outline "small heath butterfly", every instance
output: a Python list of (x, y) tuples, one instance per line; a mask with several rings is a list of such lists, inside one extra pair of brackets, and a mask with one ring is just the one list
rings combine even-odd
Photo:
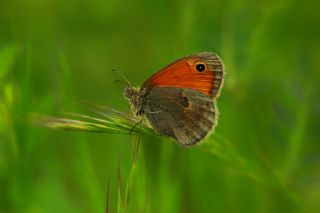
[(127, 87), (124, 92), (125, 97), (129, 100), (132, 112), (137, 116), (142, 116), (146, 118), (149, 123), (158, 134), (174, 138), (178, 145), (185, 147), (189, 147), (199, 144), (212, 132), (216, 125), (218, 113), (216, 104), (216, 100), (220, 94), (225, 74), (223, 62), (215, 53), (207, 52), (200, 52), (177, 60), (154, 74), (144, 82), (141, 88)]

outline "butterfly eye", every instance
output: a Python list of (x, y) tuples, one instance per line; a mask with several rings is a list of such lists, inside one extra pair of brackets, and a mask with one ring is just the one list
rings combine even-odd
[(198, 72), (202, 72), (205, 71), (206, 67), (205, 64), (201, 63), (197, 63), (199, 64), (196, 64), (196, 69)]

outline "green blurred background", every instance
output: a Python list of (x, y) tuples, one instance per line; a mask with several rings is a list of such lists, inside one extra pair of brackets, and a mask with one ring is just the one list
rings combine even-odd
[[(43, 212), (105, 212), (109, 179), (109, 212), (310, 212), (318, 212), (320, 208), (320, 91), (318, 85), (320, 81), (320, 21), (319, 4), (315, 1), (284, 1), (204, 0), (170, 1), (140, 0), (136, 1), (96, 0), (1, 0), (0, 5), (0, 213)], [(201, 147), (189, 150), (182, 149), (169, 140), (150, 136), (141, 138), (137, 162), (133, 166), (131, 158), (135, 138), (131, 136), (63, 131), (33, 126), (22, 120), (31, 112), (52, 115), (63, 111), (79, 112), (69, 99), (75, 97), (107, 105), (122, 111), (128, 111), (128, 104), (122, 97), (123, 85), (112, 82), (120, 77), (110, 71), (114, 68), (122, 72), (134, 85), (140, 85), (151, 74), (177, 58), (201, 51), (217, 52), (225, 62), (227, 74), (219, 103), (220, 118), (216, 133)], [(119, 167), (121, 179), (119, 184), (118, 171)]]

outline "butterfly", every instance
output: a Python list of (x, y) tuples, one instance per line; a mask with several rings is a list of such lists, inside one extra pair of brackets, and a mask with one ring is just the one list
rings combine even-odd
[(216, 101), (220, 94), (225, 75), (224, 64), (217, 54), (210, 52), (201, 52), (178, 59), (154, 74), (144, 82), (140, 88), (129, 86), (124, 90), (124, 95), (129, 101), (131, 110), (135, 116), (142, 116), (158, 134), (175, 139), (176, 143), (183, 147), (190, 147), (201, 143), (214, 129), (217, 123), (218, 113)]

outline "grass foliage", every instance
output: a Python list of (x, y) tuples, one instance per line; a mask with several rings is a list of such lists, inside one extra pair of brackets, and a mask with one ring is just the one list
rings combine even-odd
[[(320, 20), (317, 2), (281, 1), (258, 2), (236, 1), (138, 1), (125, 3), (117, 1), (31, 1), (26, 2), (1, 1), (0, 7), (0, 213), (29, 212), (184, 212), (317, 212), (320, 207), (319, 138), (320, 109), (319, 94), (320, 67), (319, 63), (320, 35), (317, 27)], [(133, 128), (140, 120), (128, 116), (128, 103), (122, 99), (122, 85), (112, 83), (119, 77), (110, 70), (119, 70), (133, 83), (138, 85), (155, 71), (177, 58), (199, 51), (213, 51), (218, 53), (224, 61), (227, 71), (224, 88), (218, 101), (220, 114), (219, 123), (214, 134), (201, 146), (184, 150), (169, 139), (156, 135), (154, 131), (142, 123)], [(69, 100), (75, 97), (104, 105), (85, 104), (91, 110), (84, 110)]]

